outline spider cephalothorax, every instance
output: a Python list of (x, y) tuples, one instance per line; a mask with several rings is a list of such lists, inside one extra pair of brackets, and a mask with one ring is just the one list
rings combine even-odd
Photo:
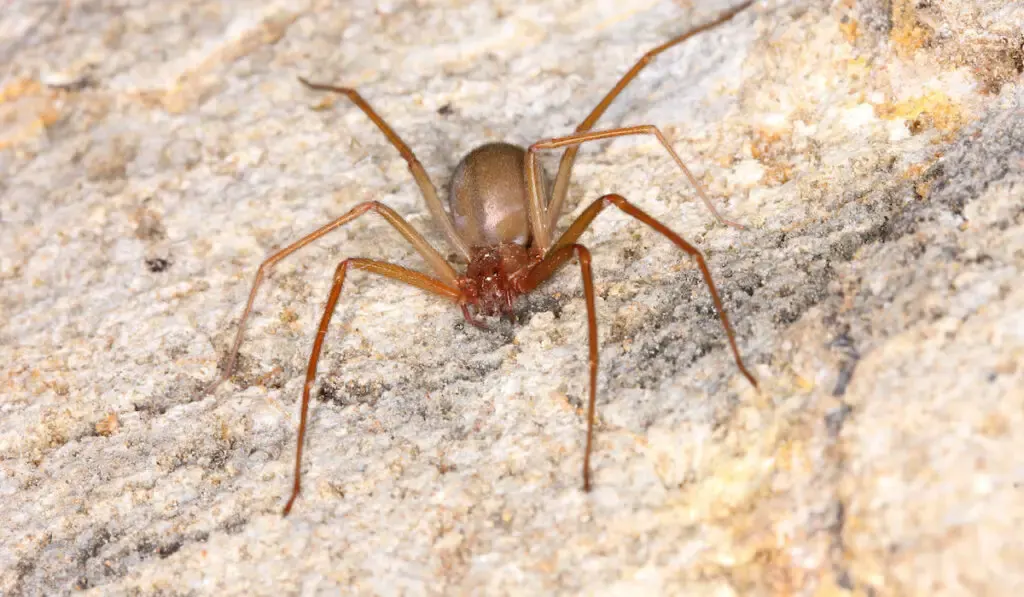
[(466, 269), (466, 275), (459, 279), (459, 286), (466, 296), (468, 305), (472, 305), (479, 314), (490, 316), (502, 315), (512, 319), (514, 315), (514, 301), (523, 291), (523, 280), (532, 267), (542, 260), (541, 255), (515, 243), (504, 243), (494, 246), (473, 248), (471, 260)]

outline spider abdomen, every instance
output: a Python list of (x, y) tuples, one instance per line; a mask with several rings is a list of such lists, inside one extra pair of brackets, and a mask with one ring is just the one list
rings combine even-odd
[(526, 151), (521, 147), (507, 143), (488, 143), (473, 150), (460, 161), (452, 177), (449, 189), (449, 207), (456, 230), (470, 247), (487, 247), (510, 243), (526, 246), (530, 239), (530, 230), (527, 209), (528, 192), (524, 173)]

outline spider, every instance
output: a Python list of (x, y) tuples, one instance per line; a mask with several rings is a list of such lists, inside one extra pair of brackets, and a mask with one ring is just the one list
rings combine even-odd
[[(571, 135), (539, 141), (526, 149), (506, 143), (488, 143), (473, 150), (459, 162), (450, 183), (447, 211), (425, 170), (412, 151), (355, 89), (311, 82), (299, 76), (299, 81), (309, 89), (344, 94), (370, 119), (404, 158), (431, 214), (452, 251), (468, 265), (461, 276), (424, 237), (392, 209), (377, 201), (362, 202), (340, 217), (271, 255), (258, 269), (222, 373), (206, 388), (209, 393), (233, 374), (246, 322), (251, 313), (258, 289), (274, 265), (305, 246), (365, 214), (375, 212), (400, 233), (424, 259), (435, 275), (429, 275), (387, 262), (363, 258), (347, 258), (338, 265), (310, 355), (302, 394), (292, 491), (281, 515), (288, 516), (301, 490), (301, 469), (310, 398), (324, 341), (349, 269), (361, 270), (419, 288), (458, 305), (467, 323), (486, 330), (478, 315), (513, 318), (516, 297), (530, 293), (575, 256), (580, 268), (587, 311), (589, 387), (586, 440), (582, 467), (583, 491), (590, 491), (598, 362), (597, 328), (590, 251), (577, 240), (600, 212), (611, 205), (657, 231), (694, 259), (706, 283), (738, 369), (756, 389), (757, 381), (743, 363), (726, 312), (701, 251), (619, 194), (607, 194), (592, 202), (556, 241), (552, 238), (567, 194), (572, 166), (581, 143), (634, 135), (654, 135), (689, 181), (718, 223), (743, 228), (719, 215), (702, 187), (655, 125), (644, 125), (592, 131), (592, 127), (619, 94), (655, 56), (700, 33), (725, 23), (752, 4), (749, 0), (645, 53), (606, 95)], [(550, 194), (536, 156), (540, 151), (565, 148)]]

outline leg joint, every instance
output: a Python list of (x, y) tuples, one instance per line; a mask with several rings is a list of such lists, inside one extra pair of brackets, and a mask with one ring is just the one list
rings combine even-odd
[(605, 205), (614, 205), (622, 210), (624, 204), (628, 204), (628, 201), (622, 196), (616, 193), (611, 193), (605, 195), (600, 198), (601, 202)]
[(334, 280), (336, 284), (340, 284), (344, 280), (345, 274), (350, 263), (355, 258), (347, 258), (340, 262), (335, 271)]
[(589, 265), (591, 261), (591, 254), (588, 248), (581, 244), (575, 243), (571, 245), (574, 253), (580, 262), (580, 263), (585, 265)]
[(382, 207), (387, 208), (383, 204), (375, 200), (361, 202), (354, 206), (349, 213), (356, 214), (364, 213), (371, 210), (379, 212)]
[(303, 85), (313, 90), (333, 92), (343, 94), (352, 99), (354, 95), (358, 95), (354, 88), (344, 87), (326, 84), (312, 82), (299, 75), (298, 79)]

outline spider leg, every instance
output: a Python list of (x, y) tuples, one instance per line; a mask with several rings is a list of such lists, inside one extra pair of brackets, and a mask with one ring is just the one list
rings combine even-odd
[(591, 256), (589, 250), (583, 245), (573, 243), (565, 244), (550, 252), (540, 262), (533, 266), (519, 284), (519, 293), (528, 293), (548, 279), (573, 256), (577, 257), (580, 265), (587, 311), (588, 345), (590, 383), (587, 420), (587, 432), (583, 465), (583, 487), (585, 492), (591, 489), (590, 472), (590, 458), (592, 450), (593, 431), (596, 406), (596, 393), (598, 362), (598, 344), (595, 308), (595, 298), (591, 267)]
[(407, 222), (392, 209), (376, 201), (359, 204), (345, 214), (270, 256), (260, 265), (251, 289), (223, 372), (205, 388), (204, 394), (210, 393), (232, 374), (243, 337), (246, 322), (252, 311), (258, 288), (274, 265), (289, 255), (347, 223), (370, 211), (378, 213), (402, 235), (424, 258), (448, 286), (456, 286), (457, 275), (455, 271), (435, 249)]
[(704, 257), (700, 250), (686, 241), (663, 224), (618, 194), (608, 194), (596, 200), (584, 210), (552, 247), (550, 254), (562, 251), (567, 247), (575, 246), (576, 241), (589, 226), (596, 216), (608, 206), (613, 205), (623, 212), (645, 224), (664, 236), (695, 260), (709, 290), (717, 313), (725, 331), (735, 361), (740, 371), (754, 387), (758, 388), (757, 380), (746, 367), (739, 352), (734, 333)]
[[(576, 133), (590, 130), (624, 88), (637, 76), (640, 71), (658, 55), (698, 34), (714, 28), (728, 21), (752, 4), (752, 0), (748, 0), (722, 13), (713, 20), (690, 30), (649, 51), (637, 61), (634, 65), (615, 85), (576, 129)], [(563, 154), (556, 177), (551, 200), (548, 209), (552, 222), (557, 219), (567, 194), (571, 172), (579, 147), (573, 145)]]
[(471, 314), (469, 310), (468, 304), (463, 303), (461, 307), (462, 313), (466, 321), (475, 327), (482, 330), (489, 330), (490, 328), (485, 324)]
[(327, 331), (340, 296), (348, 268), (352, 267), (398, 281), (432, 293), (457, 303), (461, 302), (463, 298), (461, 291), (437, 279), (391, 263), (361, 258), (350, 258), (341, 262), (335, 272), (333, 282), (312, 349), (307, 369), (306, 379), (303, 389), (297, 442), (293, 489), (289, 499), (283, 510), (283, 516), (287, 516), (300, 492), (301, 486), (301, 462), (308, 421), (308, 412), (311, 390), (314, 384), (318, 363)]
[[(539, 141), (530, 146), (526, 160), (526, 168), (528, 179), (528, 188), (534, 189), (539, 182), (536, 153), (541, 150), (554, 149), (567, 146), (577, 147), (582, 143), (623, 136), (642, 135), (653, 135), (667, 151), (688, 179), (707, 208), (720, 223), (740, 229), (744, 228), (741, 224), (725, 219), (721, 216), (708, 197), (703, 187), (674, 150), (660, 130), (654, 125), (640, 125), (592, 132), (576, 133), (563, 137)], [(549, 232), (556, 227), (559, 214), (552, 210), (549, 214), (548, 228)]]
[(429, 210), (434, 220), (440, 227), (450, 247), (466, 261), (470, 262), (471, 254), (468, 245), (458, 234), (450, 217), (437, 195), (436, 189), (422, 165), (408, 146), (362, 97), (355, 89), (311, 82), (302, 77), (298, 77), (299, 81), (309, 89), (332, 92), (342, 94), (349, 98), (356, 106), (362, 110), (386, 137), (406, 161), (415, 180), (420, 189)]

